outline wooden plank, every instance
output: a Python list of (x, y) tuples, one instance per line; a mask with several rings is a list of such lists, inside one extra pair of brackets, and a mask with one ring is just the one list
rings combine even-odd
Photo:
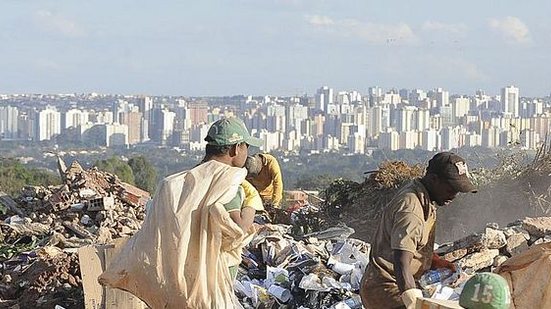
[(103, 272), (104, 258), (103, 249), (99, 249), (93, 246), (87, 246), (79, 248), (78, 252), (80, 268), (84, 292), (85, 306), (86, 309), (100, 309), (104, 308), (104, 287), (99, 284), (97, 280), (98, 276)]
[(457, 301), (443, 300), (439, 300), (427, 298), (418, 298), (416, 304), (416, 309), (459, 309), (464, 308), (459, 305)]
[[(143, 309), (147, 307), (139, 298), (129, 293), (119, 289), (114, 289), (107, 287), (105, 289), (105, 309)], [(113, 257), (117, 256), (120, 251), (128, 239), (124, 238), (115, 240), (113, 246), (106, 246), (104, 250), (105, 256), (105, 265), (109, 265), (113, 258)]]

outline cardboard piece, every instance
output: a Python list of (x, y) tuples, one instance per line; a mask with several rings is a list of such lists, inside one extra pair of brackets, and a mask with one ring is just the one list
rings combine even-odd
[(460, 309), (464, 308), (459, 305), (458, 301), (444, 300), (439, 300), (428, 298), (418, 298), (417, 301), (416, 305), (416, 309)]
[(121, 249), (128, 239), (124, 238), (115, 240), (112, 244), (99, 246), (87, 246), (79, 248), (78, 253), (84, 292), (85, 304), (86, 309), (140, 309), (149, 308), (139, 298), (127, 292), (117, 289), (102, 286), (98, 282), (98, 278), (112, 259)]

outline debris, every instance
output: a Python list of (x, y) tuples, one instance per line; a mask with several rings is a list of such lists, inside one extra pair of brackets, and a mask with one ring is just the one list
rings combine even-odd
[(532, 235), (538, 237), (543, 237), (547, 235), (551, 234), (551, 217), (540, 217), (536, 218), (525, 218), (522, 222), (522, 228)]
[[(292, 208), (272, 210), (271, 216), (274, 223), (260, 225), (255, 236), (243, 252), (235, 286), (235, 292), (244, 308), (362, 308), (358, 293), (363, 273), (369, 261), (370, 240), (383, 207), (406, 180), (422, 175), (423, 171), (419, 165), (411, 167), (399, 162), (386, 162), (361, 184), (338, 179), (333, 188), (325, 192), (326, 201), (314, 205), (307, 202), (295, 203)], [(82, 278), (75, 250), (84, 246), (109, 243), (114, 239), (132, 235), (139, 229), (143, 221), (149, 193), (120, 181), (117, 177), (94, 168), (86, 170), (76, 160), (68, 167), (60, 163), (64, 185), (51, 187), (29, 186), (24, 188), (18, 198), (0, 196), (0, 203), (5, 204), (5, 200), (13, 201), (0, 218), (0, 237), (3, 241), (0, 246), (0, 307), (71, 308), (83, 306)], [(463, 282), (476, 271), (490, 271), (537, 244), (551, 242), (551, 220), (547, 217), (528, 217), (501, 228), (496, 224), (488, 224), (478, 232), (439, 246), (435, 252), (441, 257), (459, 266), (459, 271), (446, 280), (429, 287), (432, 297), (450, 300), (457, 296)], [(540, 162), (538, 171), (548, 167)], [(524, 177), (530, 173), (518, 173), (517, 177)]]
[(369, 245), (361, 240), (347, 238), (354, 230), (345, 226), (334, 227), (318, 232), (305, 235), (293, 235), (291, 227), (283, 225), (266, 224), (260, 227), (257, 234), (248, 246), (244, 249), (243, 259), (236, 283), (235, 289), (243, 306), (257, 308), (261, 305), (265, 307), (273, 302), (284, 303), (292, 308), (297, 308), (301, 306), (321, 308), (328, 308), (347, 301), (352, 304), (357, 300), (361, 277), (368, 263)]
[(56, 306), (67, 308), (82, 307), (83, 298), (78, 259), (72, 249), (92, 244), (102, 244), (121, 237), (134, 234), (141, 226), (145, 213), (145, 205), (149, 199), (149, 193), (122, 182), (116, 176), (93, 168), (85, 171), (76, 160), (67, 168), (60, 158), (59, 167), (64, 185), (51, 187), (29, 186), (22, 189), (20, 197), (13, 199), (0, 191), (0, 203), (6, 205), (8, 212), (0, 217), (0, 239), (4, 239), (0, 246), (0, 273), (2, 280), (0, 291), (1, 306), (17, 303), (22, 308), (52, 308)]

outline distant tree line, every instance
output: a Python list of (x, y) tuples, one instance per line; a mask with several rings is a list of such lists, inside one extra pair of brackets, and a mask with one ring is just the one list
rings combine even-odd
[(36, 168), (29, 168), (19, 161), (15, 159), (7, 158), (0, 158), (0, 190), (14, 197), (18, 196), (24, 186), (31, 185), (42, 186), (57, 185), (61, 183), (61, 181), (58, 174), (45, 170)]
[(158, 179), (157, 171), (153, 165), (143, 156), (138, 156), (130, 158), (127, 162), (121, 159), (120, 157), (113, 156), (110, 158), (97, 161), (94, 165), (100, 170), (117, 175), (121, 181), (134, 185), (153, 194), (155, 191)]

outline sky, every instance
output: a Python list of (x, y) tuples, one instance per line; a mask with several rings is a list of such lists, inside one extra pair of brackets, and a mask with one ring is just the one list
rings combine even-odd
[(366, 94), (368, 87), (423, 89), (443, 88), (454, 94), (473, 94), (479, 88), (490, 94), (498, 94), (502, 86), (513, 85), (519, 87), (521, 96), (548, 96), (551, 91), (551, 0), (464, 0), (460, 1), (432, 0), (401, 1), (341, 0), (186, 0), (0, 0), (0, 93), (87, 93), (201, 96), (248, 95), (311, 95), (324, 84), (338, 91), (356, 90)]

